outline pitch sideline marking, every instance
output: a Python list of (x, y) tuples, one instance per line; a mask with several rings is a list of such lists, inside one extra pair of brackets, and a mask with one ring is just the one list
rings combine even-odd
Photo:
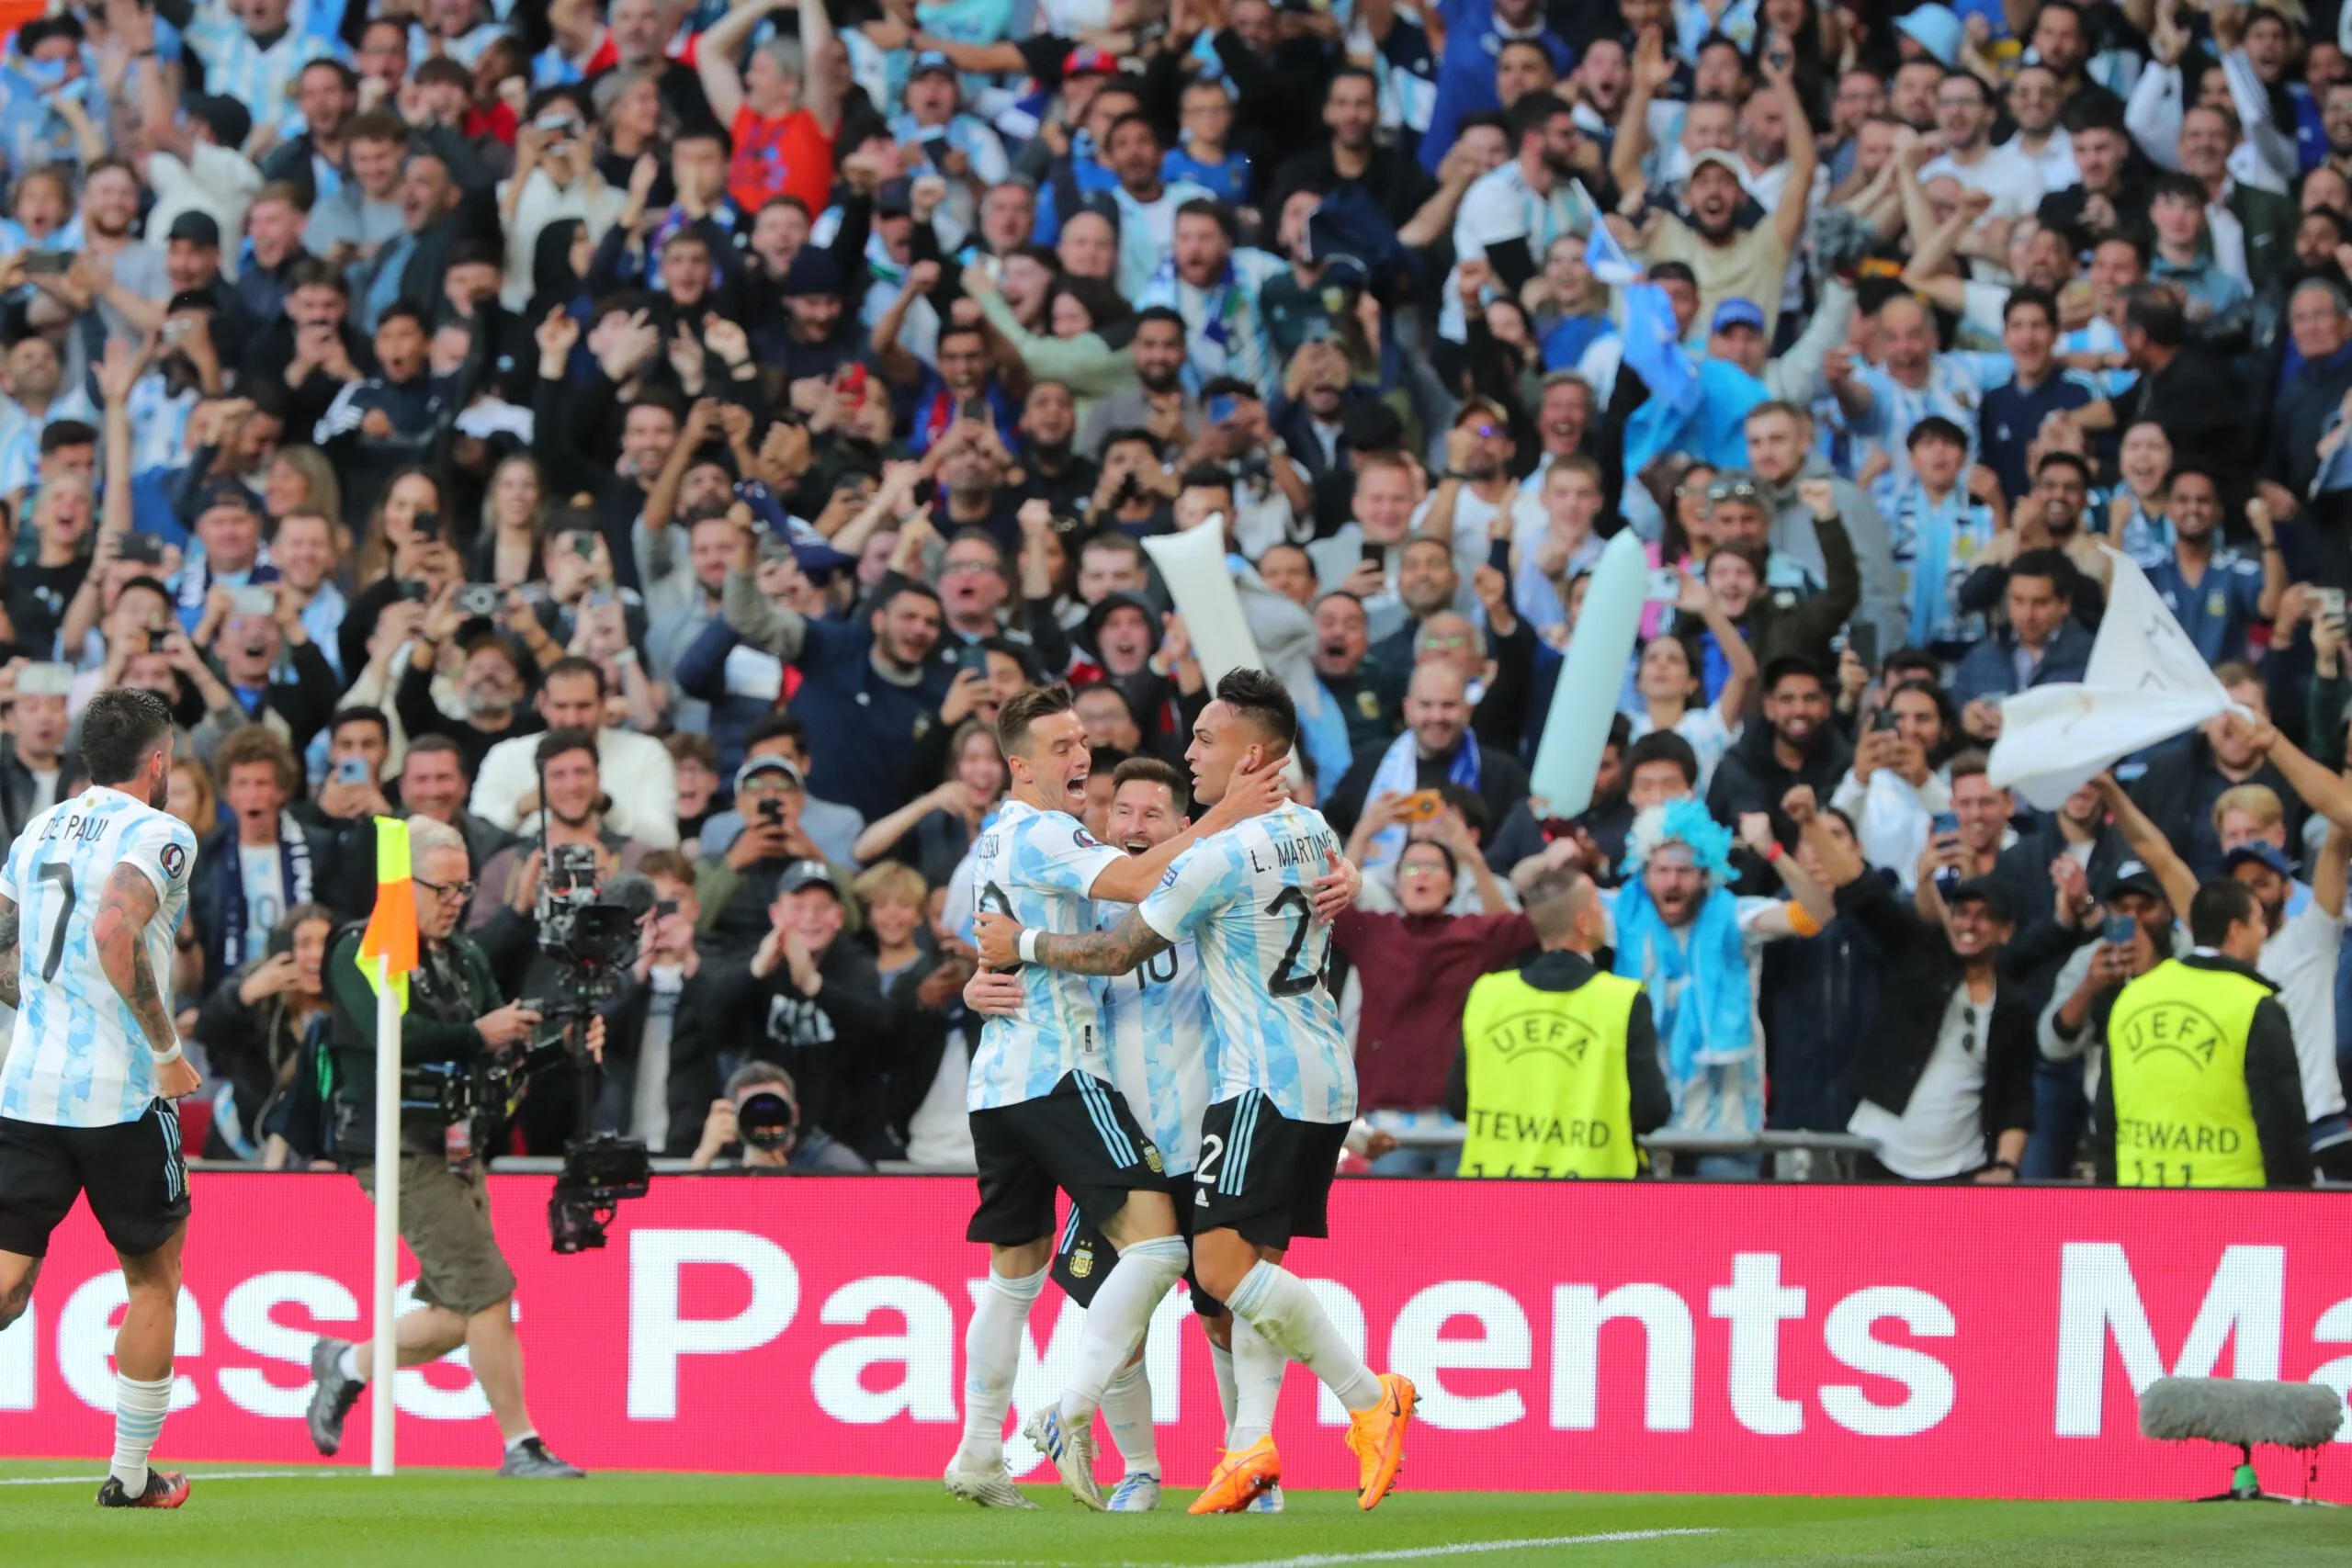
[[(1204, 1568), (1338, 1568), (1341, 1565), (1442, 1558), (1513, 1551), (1718, 1535), (1725, 1531), (1717, 1528), (1669, 1528), (1470, 1542), (1350, 1553), (1318, 1553), (1271, 1559), (1251, 1559), (1206, 1564)], [(895, 1563), (925, 1564), (932, 1568), (1204, 1568), (1201, 1564), (1177, 1564), (1136, 1561), (1102, 1564), (1047, 1563), (1033, 1559), (894, 1558), (886, 1560)]]
[[(360, 1474), (357, 1471), (346, 1468), (311, 1468), (301, 1469), (188, 1472), (189, 1482), (198, 1481), (311, 1477), (323, 1478), (351, 1478)], [(88, 1476), (0, 1477), (0, 1486), (54, 1484), (96, 1484), (107, 1479), (105, 1473)]]

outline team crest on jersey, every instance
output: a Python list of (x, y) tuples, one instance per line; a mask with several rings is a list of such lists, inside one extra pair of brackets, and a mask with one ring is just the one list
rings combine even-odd
[(187, 852), (184, 847), (176, 843), (168, 843), (162, 848), (159, 855), (160, 863), (169, 880), (175, 884), (183, 880), (187, 863)]
[(1145, 1163), (1154, 1175), (1164, 1175), (1165, 1171), (1161, 1155), (1155, 1145), (1148, 1143), (1144, 1146), (1143, 1153)]
[(1073, 1279), (1082, 1280), (1091, 1276), (1094, 1267), (1094, 1258), (1091, 1240), (1082, 1240), (1076, 1245), (1069, 1258), (1069, 1271)]

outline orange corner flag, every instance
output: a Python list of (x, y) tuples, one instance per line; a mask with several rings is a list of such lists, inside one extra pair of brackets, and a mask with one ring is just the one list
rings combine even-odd
[(418, 942), (409, 828), (403, 819), (376, 817), (378, 884), (375, 904), (360, 943), (361, 969), (372, 987), (380, 991), (381, 976), (388, 974), (397, 988), (403, 1013), (408, 1002), (407, 976), (419, 964)]

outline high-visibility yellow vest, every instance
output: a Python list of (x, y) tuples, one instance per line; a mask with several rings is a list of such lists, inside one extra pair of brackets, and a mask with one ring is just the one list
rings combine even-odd
[(1540, 990), (1512, 972), (1484, 976), (1472, 987), (1464, 1018), (1468, 1122), (1458, 1174), (1462, 1176), (1625, 1178), (1635, 1175), (1642, 1162), (1631, 1124), (1626, 1043), (1631, 1010), (1642, 988), (1635, 981), (1600, 972), (1572, 992)]
[(2256, 1006), (2271, 990), (2247, 976), (2167, 961), (2122, 988), (2107, 1028), (2107, 1061), (2115, 1109), (2118, 1185), (2162, 1187), (2263, 1187), (2267, 1176), (2245, 1076), (2246, 1043)]

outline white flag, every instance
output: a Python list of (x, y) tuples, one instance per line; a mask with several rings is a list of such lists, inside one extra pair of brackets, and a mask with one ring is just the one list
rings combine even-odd
[(1987, 778), (1996, 786), (2012, 788), (2038, 809), (2053, 812), (2076, 788), (2122, 758), (2194, 728), (2233, 706), (2223, 688), (2135, 563), (2112, 548), (2104, 550), (2114, 569), (2108, 602), (2083, 682), (2038, 686), (2001, 700), (2002, 731), (1991, 753)]

